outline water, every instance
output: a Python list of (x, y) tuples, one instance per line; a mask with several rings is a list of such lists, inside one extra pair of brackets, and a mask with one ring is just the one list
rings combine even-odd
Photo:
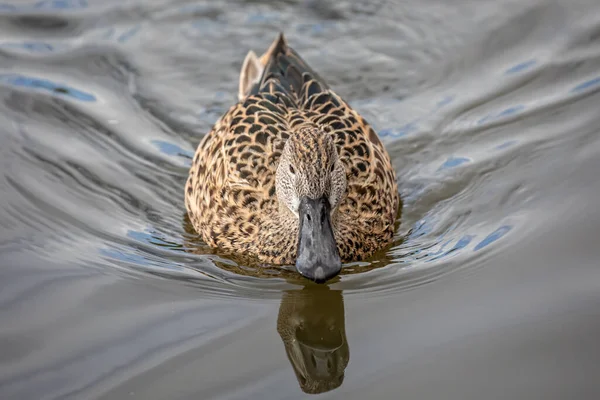
[[(134, 0), (126, 1), (47, 0), (3, 2), (0, 12), (0, 399), (293, 399), (320, 392), (324, 398), (562, 399), (597, 398), (600, 324), (599, 210), (600, 182), (600, 4), (596, 1), (493, 1), (303, 2)], [(235, 100), (239, 69), (247, 50), (263, 51), (282, 29), (293, 47), (376, 128), (393, 158), (404, 203), (394, 246), (367, 262), (346, 265), (341, 277), (327, 286), (308, 284), (292, 272), (275, 268), (260, 270), (205, 247), (184, 218), (183, 187), (193, 152), (201, 136)]]

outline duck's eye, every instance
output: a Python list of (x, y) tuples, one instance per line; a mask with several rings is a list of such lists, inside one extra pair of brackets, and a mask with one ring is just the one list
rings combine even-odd
[(293, 166), (290, 164), (289, 166), (289, 170), (291, 174), (295, 174), (295, 170)]

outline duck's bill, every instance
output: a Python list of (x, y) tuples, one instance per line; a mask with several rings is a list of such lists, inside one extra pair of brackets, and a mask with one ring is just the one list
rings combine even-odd
[(299, 233), (296, 266), (297, 271), (303, 276), (316, 282), (322, 283), (336, 276), (341, 271), (341, 262), (333, 232), (330, 217), (331, 210), (329, 200), (325, 197), (314, 199), (303, 197), (300, 201), (298, 214), (299, 218)]

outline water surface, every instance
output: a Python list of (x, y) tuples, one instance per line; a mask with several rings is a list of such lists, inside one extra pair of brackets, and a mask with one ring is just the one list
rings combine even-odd
[[(600, 112), (600, 5), (597, 1), (427, 0), (356, 2), (332, 1), (140, 1), (45, 0), (3, 2), (0, 9), (0, 399), (295, 399), (318, 393), (324, 398), (554, 399), (598, 397), (600, 317)], [(393, 247), (365, 262), (345, 264), (342, 275), (326, 286), (311, 284), (280, 268), (260, 269), (206, 247), (188, 225), (183, 200), (183, 187), (195, 146), (220, 115), (236, 100), (238, 73), (247, 50), (264, 51), (280, 30), (285, 32), (291, 45), (353, 106), (372, 124), (391, 153), (404, 203)]]

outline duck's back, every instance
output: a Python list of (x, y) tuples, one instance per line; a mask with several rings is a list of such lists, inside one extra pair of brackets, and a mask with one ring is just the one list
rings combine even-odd
[[(394, 223), (399, 202), (395, 174), (388, 155), (376, 134), (363, 118), (333, 91), (280, 36), (262, 58), (257, 68), (262, 68), (260, 75), (250, 79), (245, 78), (246, 88), (240, 91), (240, 101), (226, 112), (201, 142), (195, 154), (186, 187), (186, 206), (193, 225), (209, 245), (235, 251), (254, 253), (263, 261), (274, 263), (291, 263), (295, 256), (295, 238), (281, 239), (279, 243), (272, 243), (270, 248), (257, 246), (257, 242), (267, 240), (263, 237), (270, 218), (278, 212), (275, 184), (276, 171), (283, 147), (291, 132), (302, 125), (318, 127), (322, 132), (333, 136), (341, 160), (346, 168), (348, 187), (346, 197), (339, 206), (336, 237), (342, 260), (356, 260), (369, 255), (392, 237)], [(271, 237), (285, 232), (270, 232)]]

